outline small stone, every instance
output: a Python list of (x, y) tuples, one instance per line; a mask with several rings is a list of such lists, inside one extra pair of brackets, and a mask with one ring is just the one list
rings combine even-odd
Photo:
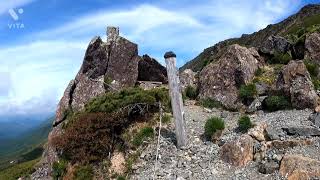
[(265, 141), (265, 135), (264, 137), (265, 131), (265, 130), (267, 127), (267, 123), (263, 122), (264, 123), (261, 123), (253, 128), (249, 129), (248, 134), (254, 138), (261, 142), (261, 141)]
[(211, 113), (212, 113), (212, 110), (207, 108), (204, 108), (204, 112)]
[(260, 173), (267, 174), (271, 174), (275, 172), (275, 171), (279, 169), (279, 164), (273, 161), (269, 162), (267, 162), (263, 164), (260, 164), (258, 170)]

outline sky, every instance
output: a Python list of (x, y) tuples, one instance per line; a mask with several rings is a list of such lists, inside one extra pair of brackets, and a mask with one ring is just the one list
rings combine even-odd
[(11, 114), (24, 114), (51, 113), (55, 111), (57, 104), (70, 80), (74, 78), (82, 63), (86, 48), (93, 37), (98, 35), (106, 39), (106, 26), (119, 26), (121, 35), (139, 45), (139, 55), (148, 54), (164, 64), (163, 54), (167, 51), (172, 50), (177, 54), (177, 65), (181, 66), (199, 54), (206, 48), (224, 39), (241, 36), (241, 34), (248, 34), (264, 28), (269, 24), (277, 23), (296, 12), (305, 5), (311, 3), (319, 3), (320, 0), (199, 0), (158, 0), (152, 1), (142, 0), (79, 0), (75, 1), (69, 0), (0, 0), (0, 115)]

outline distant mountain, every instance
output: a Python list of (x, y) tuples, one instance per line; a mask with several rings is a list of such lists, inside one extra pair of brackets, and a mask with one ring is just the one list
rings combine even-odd
[(37, 127), (48, 119), (48, 117), (54, 116), (52, 115), (44, 114), (42, 115), (29, 115), (9, 116), (0, 116), (0, 142), (2, 140), (1, 139), (5, 139), (17, 137), (20, 135), (29, 131), (32, 129)]
[(225, 40), (218, 43), (211, 47), (205, 49), (205, 50), (192, 60), (188, 62), (183, 66), (179, 69), (182, 71), (186, 69), (191, 69), (196, 72), (199, 71), (210, 62), (211, 62), (219, 58), (219, 57), (226, 49), (230, 45), (234, 44), (238, 44), (247, 47), (254, 47), (258, 48), (261, 47), (262, 43), (266, 41), (270, 35), (276, 35), (285, 36), (298, 30), (302, 27), (308, 27), (314, 24), (320, 24), (320, 4), (312, 4), (304, 7), (297, 13), (278, 23), (277, 24), (269, 25), (266, 28), (252, 34), (244, 34), (239, 38), (234, 38)]
[(46, 142), (48, 135), (51, 130), (52, 124), (54, 118), (50, 118), (44, 121), (43, 121), (39, 124), (34, 126), (28, 130), (20, 134), (13, 137), (3, 136), (0, 140), (0, 166), (4, 161), (11, 160), (12, 160), (21, 155), (27, 152), (32, 150), (42, 144)]

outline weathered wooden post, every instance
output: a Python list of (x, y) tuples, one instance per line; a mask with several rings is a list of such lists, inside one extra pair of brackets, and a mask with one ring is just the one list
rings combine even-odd
[(177, 144), (178, 148), (180, 148), (186, 145), (187, 143), (184, 124), (185, 126), (184, 117), (183, 102), (181, 93), (180, 88), (179, 78), (177, 74), (178, 73), (176, 67), (176, 56), (172, 51), (165, 53), (164, 57), (166, 62), (167, 72), (169, 84), (169, 89), (173, 114), (173, 116), (175, 120), (175, 133), (176, 131)]

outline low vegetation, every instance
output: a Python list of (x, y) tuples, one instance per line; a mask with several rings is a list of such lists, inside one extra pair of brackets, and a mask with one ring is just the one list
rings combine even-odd
[(63, 178), (62, 177), (66, 174), (67, 170), (67, 168), (68, 162), (65, 160), (61, 159), (60, 161), (56, 162), (53, 163), (52, 168), (52, 176), (54, 180), (58, 180)]
[(206, 138), (210, 139), (214, 134), (215, 133), (219, 130), (223, 130), (225, 127), (225, 123), (223, 119), (218, 117), (214, 117), (207, 119), (205, 125), (204, 130), (205, 128), (205, 134)]
[(253, 127), (253, 123), (251, 121), (249, 116), (245, 115), (243, 116), (241, 116), (238, 121), (238, 127), (241, 132), (246, 132), (251, 128)]
[(87, 166), (81, 166), (77, 167), (74, 173), (74, 179), (77, 180), (92, 180), (93, 178), (93, 168), (89, 165), (85, 165)]
[(200, 101), (200, 105), (204, 107), (212, 109), (213, 108), (222, 108), (223, 106), (221, 103), (221, 102), (208, 98), (204, 99), (201, 99)]
[(263, 105), (264, 109), (268, 110), (269, 111), (274, 111), (287, 109), (291, 108), (291, 104), (287, 97), (283, 96), (269, 96), (264, 100)]
[(186, 87), (185, 92), (186, 97), (190, 99), (196, 99), (198, 94), (197, 91), (198, 90), (194, 87), (189, 85), (189, 86)]
[(154, 129), (151, 127), (143, 127), (134, 137), (132, 142), (136, 147), (140, 146), (143, 142), (144, 141), (149, 138), (152, 138), (154, 135)]
[(288, 53), (282, 53), (276, 52), (273, 57), (268, 60), (268, 63), (271, 64), (288, 64), (291, 59), (292, 61), (292, 56)]
[(34, 159), (36, 160), (28, 161), (23, 163), (17, 164), (9, 168), (2, 171), (0, 171), (0, 179), (3, 180), (15, 180), (19, 178), (20, 177), (28, 177), (35, 171), (34, 167), (39, 160), (40, 159)]
[(244, 103), (248, 105), (249, 103), (250, 105), (250, 102), (254, 100), (254, 99), (257, 95), (257, 90), (255, 84), (252, 83), (247, 85), (242, 85), (239, 90), (239, 96)]
[(315, 89), (318, 90), (320, 90), (320, 81), (318, 77), (319, 73), (319, 65), (315, 63), (310, 60), (304, 60), (304, 63), (311, 77), (311, 79)]
[(167, 113), (163, 115), (162, 119), (162, 123), (167, 124), (165, 123), (170, 123), (171, 122), (171, 118), (172, 118), (171, 114), (167, 114)]

